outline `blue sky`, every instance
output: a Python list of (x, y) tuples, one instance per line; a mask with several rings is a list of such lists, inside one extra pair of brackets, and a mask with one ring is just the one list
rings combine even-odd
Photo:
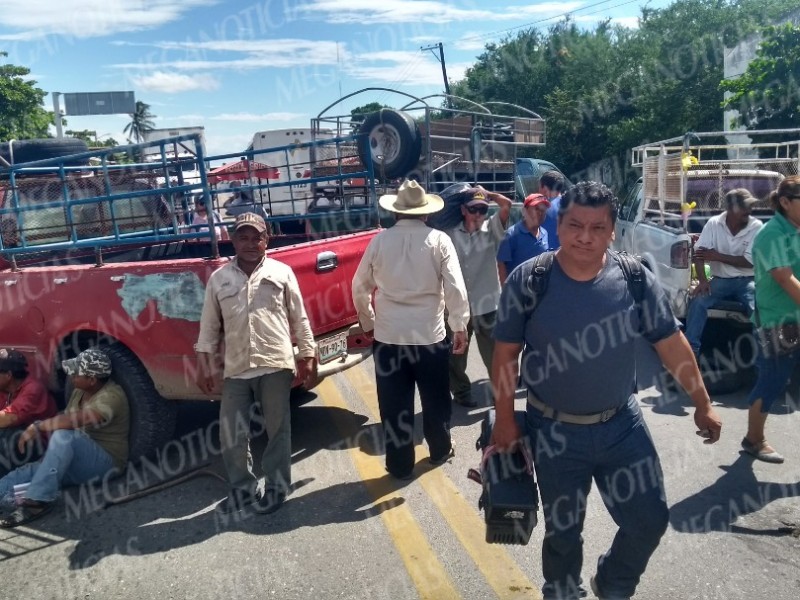
[[(40, 88), (52, 93), (133, 90), (137, 99), (149, 103), (158, 127), (204, 125), (209, 154), (241, 151), (258, 130), (308, 126), (311, 118), (342, 95), (367, 87), (393, 87), (415, 95), (438, 93), (443, 89), (440, 65), (432, 53), (421, 51), (419, 47), (443, 42), (449, 78), (457, 81), (489, 41), (498, 41), (522, 27), (547, 27), (569, 12), (575, 21), (590, 28), (605, 17), (635, 28), (642, 5), (661, 8), (671, 0), (572, 0), (532, 2), (519, 0), (4, 0), (0, 12), (0, 49), (9, 53), (9, 62), (29, 67)], [(67, 115), (68, 128), (93, 130), (125, 142), (121, 132), (128, 120), (127, 115), (96, 117)], [(389, 95), (373, 94), (342, 106), (338, 114), (346, 114), (353, 106), (371, 101), (391, 103)]]

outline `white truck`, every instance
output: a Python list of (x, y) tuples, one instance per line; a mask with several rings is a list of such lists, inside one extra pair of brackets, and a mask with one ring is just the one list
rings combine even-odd
[[(622, 202), (615, 232), (614, 248), (641, 256), (663, 287), (678, 318), (685, 319), (695, 279), (692, 269), (693, 245), (709, 218), (724, 211), (724, 195), (732, 189), (746, 188), (761, 201), (754, 207), (753, 216), (765, 222), (772, 215), (766, 199), (784, 177), (799, 173), (800, 129), (746, 132), (750, 139), (737, 135), (742, 141), (732, 143), (725, 138), (727, 132), (689, 133), (684, 136), (638, 146), (632, 150), (632, 166), (641, 170), (642, 176)], [(754, 360), (754, 342), (745, 308), (736, 302), (725, 301), (712, 307), (702, 341), (700, 364), (710, 393), (727, 393), (745, 385)]]
[[(253, 152), (254, 160), (270, 167), (273, 174), (269, 181), (270, 184), (292, 184), (287, 186), (278, 186), (254, 189), (253, 193), (257, 202), (269, 207), (270, 216), (305, 214), (313, 197), (310, 183), (312, 158), (310, 155), (311, 147), (303, 144), (315, 140), (332, 139), (334, 134), (331, 130), (304, 128), (294, 128), (268, 130), (256, 132), (248, 150)], [(254, 181), (249, 183), (258, 184)]]

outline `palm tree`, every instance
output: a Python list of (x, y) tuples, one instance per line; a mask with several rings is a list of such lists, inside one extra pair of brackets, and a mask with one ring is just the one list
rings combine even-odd
[(141, 143), (146, 133), (154, 129), (155, 125), (153, 120), (156, 116), (150, 113), (150, 105), (140, 101), (136, 101), (134, 113), (130, 114), (131, 120), (124, 129), (123, 132), (133, 138), (137, 143)]

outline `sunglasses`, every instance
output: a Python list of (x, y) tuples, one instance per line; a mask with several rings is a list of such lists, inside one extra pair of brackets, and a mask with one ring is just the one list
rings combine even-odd
[(471, 214), (485, 215), (488, 213), (489, 207), (485, 205), (478, 205), (474, 206), (466, 207), (466, 210)]

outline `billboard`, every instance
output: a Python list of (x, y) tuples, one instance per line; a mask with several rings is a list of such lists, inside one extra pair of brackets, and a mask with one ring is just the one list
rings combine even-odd
[(130, 91), (120, 92), (99, 92), (77, 93), (63, 93), (64, 107), (66, 114), (75, 116), (92, 115), (132, 114), (135, 110), (135, 103), (134, 92)]

